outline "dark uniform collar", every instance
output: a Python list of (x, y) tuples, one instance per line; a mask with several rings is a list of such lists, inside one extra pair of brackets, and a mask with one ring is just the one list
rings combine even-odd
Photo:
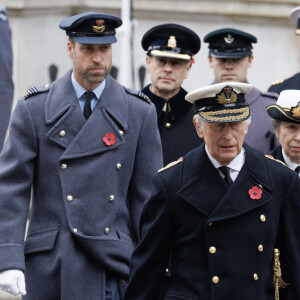
[[(182, 118), (186, 113), (193, 105), (185, 100), (185, 97), (187, 93), (183, 88), (180, 88), (180, 91), (174, 96), (168, 100), (170, 110), (173, 120), (178, 120)], [(163, 108), (167, 101), (163, 98), (158, 96), (151, 91), (150, 88), (150, 84), (141, 91), (148, 96), (155, 105), (157, 113), (158, 118), (159, 117), (163, 109)]]

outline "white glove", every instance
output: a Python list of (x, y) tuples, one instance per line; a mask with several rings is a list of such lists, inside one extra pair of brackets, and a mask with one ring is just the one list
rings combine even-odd
[(24, 274), (22, 271), (18, 270), (8, 270), (0, 272), (0, 288), (5, 291), (15, 296), (19, 294), (26, 295), (25, 280)]

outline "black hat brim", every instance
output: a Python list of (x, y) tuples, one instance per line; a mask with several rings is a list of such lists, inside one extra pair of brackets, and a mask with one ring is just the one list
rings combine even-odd
[(249, 56), (251, 54), (251, 50), (247, 49), (246, 49), (242, 51), (219, 51), (214, 49), (210, 49), (210, 54), (212, 57), (219, 58), (241, 58)]
[(117, 42), (117, 40), (115, 36), (104, 36), (106, 37), (100, 36), (102, 37), (97, 36), (93, 37), (89, 36), (81, 36), (79, 37), (73, 36), (74, 41), (81, 44), (93, 44), (97, 45), (97, 44), (101, 45), (106, 44), (112, 44)]
[(275, 104), (267, 106), (266, 110), (270, 117), (276, 120), (288, 122), (297, 123), (299, 124), (300, 122), (300, 118), (296, 118), (293, 116), (287, 111), (286, 111), (281, 107), (278, 105)]

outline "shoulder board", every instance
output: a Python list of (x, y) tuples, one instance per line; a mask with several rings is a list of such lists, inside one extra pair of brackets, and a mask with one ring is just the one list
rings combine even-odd
[(272, 83), (272, 86), (275, 85), (281, 84), (282, 83), (288, 79), (290, 78), (286, 78), (284, 79), (283, 79), (276, 81)]
[(32, 87), (27, 90), (22, 96), (24, 100), (28, 99), (30, 96), (40, 93), (48, 91), (50, 87), (50, 85), (46, 85), (44, 86), (36, 87)]
[(135, 96), (141, 99), (150, 104), (151, 102), (150, 98), (146, 95), (140, 91), (138, 91), (131, 89), (125, 88), (126, 93), (130, 94), (131, 95)]
[(280, 160), (276, 159), (271, 155), (267, 155), (269, 154), (266, 155), (264, 156), (270, 159), (280, 163), (285, 166), (288, 167), (285, 163)]
[(278, 100), (276, 99), (280, 96), (275, 92), (261, 92), (261, 95), (267, 97), (274, 98), (272, 99)]
[(181, 162), (182, 162), (183, 158), (184, 157), (180, 157), (177, 161), (174, 161), (170, 163), (166, 166), (158, 170), (158, 173), (163, 171), (171, 167), (176, 165)]

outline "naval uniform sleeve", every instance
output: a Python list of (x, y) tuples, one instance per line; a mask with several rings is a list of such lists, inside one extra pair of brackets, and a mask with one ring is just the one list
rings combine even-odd
[(142, 125), (135, 155), (134, 169), (133, 172), (129, 189), (130, 212), (132, 233), (136, 242), (139, 240), (138, 227), (141, 213), (144, 201), (150, 196), (150, 189), (152, 178), (162, 166), (162, 152), (160, 138), (157, 126), (157, 120), (155, 108), (153, 104), (150, 104), (148, 112)]
[(280, 252), (280, 259), (282, 275), (282, 279), (290, 285), (284, 289), (280, 289), (280, 300), (285, 300), (300, 299), (300, 230), (299, 232), (300, 224), (300, 182), (299, 177), (293, 174), (293, 179), (287, 189), (284, 199), (281, 206), (281, 214), (279, 226), (279, 233), (277, 241), (277, 247)]
[(27, 216), (31, 193), (31, 186), (33, 178), (34, 168), (34, 163), (37, 153), (37, 142), (35, 130), (32, 119), (28, 110), (26, 101), (19, 100), (12, 118), (9, 136), (0, 155), (0, 254), (0, 271), (11, 269), (19, 269), (24, 271), (25, 267), (24, 256), (24, 239)]
[(154, 177), (151, 192), (151, 197), (145, 203), (141, 218), (140, 226), (142, 239), (136, 248), (132, 256), (130, 263), (130, 279), (124, 300), (154, 300), (158, 299), (160, 285), (163, 279), (165, 271), (165, 267), (168, 261), (171, 232), (171, 224), (172, 220), (171, 215), (170, 201), (163, 184), (158, 175)]

